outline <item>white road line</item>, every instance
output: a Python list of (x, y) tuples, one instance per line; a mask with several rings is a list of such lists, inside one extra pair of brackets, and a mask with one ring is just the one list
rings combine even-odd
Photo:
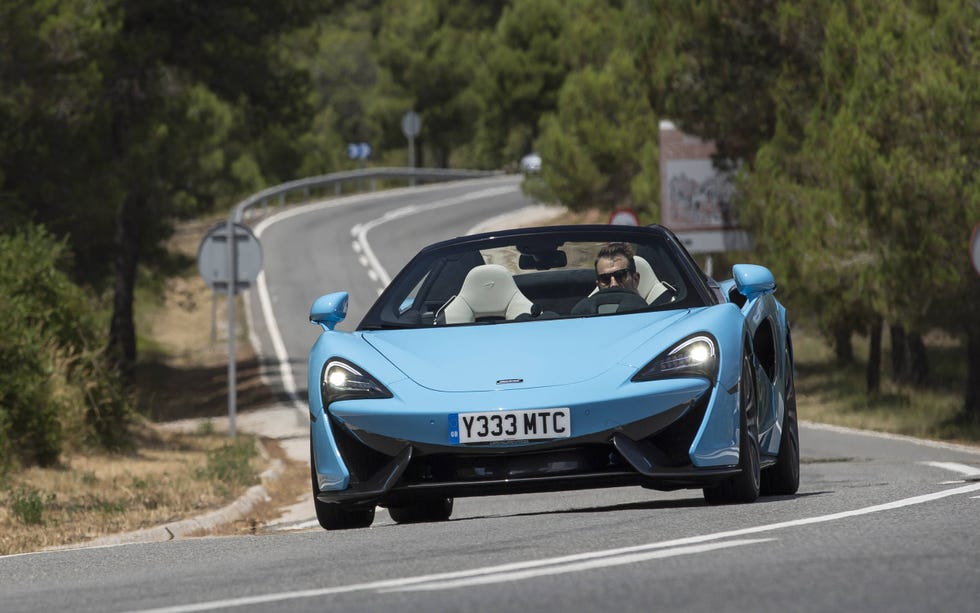
[[(725, 541), (719, 545), (727, 543), (744, 544), (748, 542), (726, 540), (785, 529), (812, 525), (883, 512), (931, 502), (950, 497), (980, 491), (980, 483), (972, 483), (964, 486), (843, 512), (752, 527), (615, 549), (596, 551), (545, 559), (511, 563), (468, 570), (393, 579), (324, 588), (275, 593), (239, 598), (209, 601), (141, 611), (144, 613), (184, 613), (254, 605), (361, 591), (388, 591), (426, 584), (434, 585), (431, 589), (449, 589), (438, 587), (437, 582), (445, 582), (525, 571), (532, 569), (557, 568), (565, 564), (570, 570), (565, 572), (575, 572), (579, 562), (594, 560), (614, 560), (636, 555), (645, 556), (651, 552), (673, 549), (677, 550), (714, 541)], [(554, 570), (551, 574), (563, 571)]]
[(963, 475), (968, 478), (976, 477), (980, 477), (980, 468), (960, 463), (948, 462), (925, 461), (919, 463), (921, 464), (955, 472)]
[(257, 277), (256, 284), (257, 294), (261, 307), (263, 318), (279, 363), (280, 378), (284, 389), (294, 406), (303, 413), (308, 409), (300, 399), (286, 349), (276, 322), (273, 313), (264, 271), (260, 271)]
[(374, 253), (367, 239), (367, 232), (381, 225), (407, 216), (455, 205), (475, 200), (516, 192), (519, 188), (515, 185), (511, 186), (496, 187), (468, 193), (458, 197), (449, 198), (422, 205), (409, 205), (402, 208), (387, 212), (379, 217), (351, 228), (351, 232), (360, 246), (361, 263), (377, 274), (379, 283), (384, 287), (390, 283), (391, 278)]
[(980, 446), (971, 446), (917, 438), (903, 435), (871, 431), (814, 422), (800, 419), (800, 425), (817, 430), (865, 436), (880, 439), (900, 441), (928, 447), (971, 454), (980, 455)]
[(702, 553), (739, 546), (773, 541), (777, 539), (746, 539), (707, 544), (668, 548), (647, 552), (589, 560), (575, 563), (509, 572), (494, 573), (447, 581), (434, 581), (395, 588), (380, 590), (384, 592), (409, 591), (428, 591), (450, 589), (529, 579), (537, 577), (584, 571), (636, 563), (650, 560)]
[[(288, 355), (274, 316), (264, 272), (260, 271), (256, 281), (256, 288), (264, 322), (268, 331), (279, 366), (280, 376), (284, 390), (295, 408), (301, 412), (308, 411), (305, 400), (299, 396)], [(403, 192), (414, 195), (443, 188), (445, 184), (434, 185), (358, 195), (337, 199), (315, 202), (283, 211), (267, 218), (258, 223), (253, 230), (257, 238), (261, 239), (262, 233), (271, 225), (290, 218), (315, 211), (359, 204), (365, 202), (389, 197)], [(482, 194), (502, 190), (496, 193), (504, 193), (518, 189), (516, 182), (513, 186), (497, 187), (474, 192), (470, 195)], [(251, 309), (246, 307), (246, 316), (249, 321), (249, 336), (254, 348), (261, 353), (259, 340), (251, 331)], [(360, 225), (351, 229), (352, 236), (357, 236), (360, 231)], [(359, 245), (352, 247), (358, 252)], [(499, 178), (486, 181), (499, 181)], [(478, 182), (468, 182), (472, 185)]]

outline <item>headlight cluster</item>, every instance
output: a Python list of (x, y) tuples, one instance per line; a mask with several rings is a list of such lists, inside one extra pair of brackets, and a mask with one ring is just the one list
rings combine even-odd
[(392, 393), (373, 377), (347, 362), (337, 359), (330, 359), (324, 366), (321, 377), (321, 389), (322, 401), (325, 408), (335, 401), (362, 398), (392, 398)]
[(713, 382), (717, 374), (718, 361), (715, 340), (708, 334), (699, 334), (682, 341), (663, 353), (643, 367), (633, 376), (632, 381), (647, 381), (657, 379), (694, 376), (706, 377)]

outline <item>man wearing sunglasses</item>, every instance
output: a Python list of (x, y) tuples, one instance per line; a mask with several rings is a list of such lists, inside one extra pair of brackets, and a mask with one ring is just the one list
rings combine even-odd
[(609, 243), (600, 248), (595, 261), (596, 283), (597, 290), (576, 304), (571, 311), (571, 315), (605, 314), (634, 310), (645, 308), (647, 304), (637, 293), (640, 276), (636, 269), (633, 250), (630, 245), (623, 243)]

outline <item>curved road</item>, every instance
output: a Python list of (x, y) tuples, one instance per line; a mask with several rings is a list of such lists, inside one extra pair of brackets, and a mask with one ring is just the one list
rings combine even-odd
[[(801, 429), (801, 489), (797, 496), (762, 499), (750, 505), (707, 507), (698, 491), (664, 493), (633, 488), (457, 500), (452, 520), (442, 523), (397, 526), (382, 513), (370, 529), (330, 533), (315, 529), (247, 537), (187, 539), (161, 543), (0, 557), (0, 611), (382, 611), (747, 611), (870, 611), (977, 610), (980, 594), (980, 453), (977, 449), (880, 436), (808, 424)], [(527, 205), (508, 178), (358, 197), (288, 212), (262, 229), (269, 307), (282, 331), (278, 340), (258, 331), (262, 347), (280, 346), (285, 359), (270, 352), (299, 384), (292, 393), (305, 394), (305, 355), (317, 332), (306, 323), (306, 311), (317, 294), (344, 288), (353, 293), (347, 330), (354, 326), (388, 275), (423, 244), (465, 232), (482, 219)]]

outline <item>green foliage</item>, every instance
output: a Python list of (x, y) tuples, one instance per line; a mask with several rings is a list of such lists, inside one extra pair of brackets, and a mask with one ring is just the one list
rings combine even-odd
[(639, 73), (626, 51), (616, 51), (600, 69), (586, 68), (569, 76), (561, 91), (558, 114), (543, 117), (539, 149), (543, 158), (542, 174), (562, 203), (574, 210), (597, 206), (607, 209), (622, 205), (646, 208), (647, 202), (633, 202), (632, 190), (636, 177), (644, 173), (653, 184), (652, 176), (659, 172), (658, 157), (644, 158), (641, 153), (651, 154), (656, 151), (657, 120), (644, 95)]
[(555, 0), (518, 0), (503, 10), (489, 39), (485, 62), (478, 65), (472, 87), (484, 104), (484, 109), (478, 119), (478, 130), (475, 138), (482, 162), (494, 168), (518, 159), (533, 149), (538, 135), (538, 121), (541, 116), (556, 109), (558, 94), (569, 68), (565, 53), (570, 46), (564, 38), (567, 29), (569, 13), (565, 3)]
[(47, 497), (42, 496), (41, 492), (31, 487), (20, 486), (18, 490), (9, 494), (9, 504), (11, 512), (15, 518), (27, 525), (41, 525), (44, 521), (43, 516), (45, 504), (53, 501), (54, 496), (49, 494)]
[[(393, 0), (167, 3), (126, 0), (13, 0), (0, 7), (0, 233), (36, 222), (67, 243), (74, 262), (68, 277), (100, 292), (115, 290), (111, 333), (75, 329), (77, 314), (63, 307), (43, 317), (5, 294), (3, 308), (22, 315), (23, 324), (0, 323), (5, 355), (23, 385), (18, 397), (46, 406), (31, 416), (40, 455), (50, 458), (65, 432), (41, 425), (63, 420), (52, 407), (78, 393), (92, 409), (70, 420), (107, 445), (121, 429), (126, 401), (111, 384), (82, 390), (77, 378), (110, 379), (95, 348), (109, 344), (120, 367), (135, 358), (131, 292), (140, 266), (167, 267), (161, 246), (175, 220), (228, 206), (238, 197), (280, 181), (355, 167), (343, 154), (346, 142), (370, 142), (375, 164), (404, 164), (409, 158), (399, 119), (412, 108), (423, 117), (415, 158), (418, 165), (510, 168), (531, 149), (542, 153), (543, 171), (527, 182), (527, 192), (577, 209), (631, 205), (652, 222), (659, 212), (658, 119), (665, 118), (719, 146), (719, 163), (739, 168), (739, 218), (756, 236), (755, 258), (773, 268), (790, 309), (811, 318), (828, 338), (846, 338), (881, 318), (918, 335), (938, 326), (980, 347), (980, 285), (966, 255), (966, 242), (980, 212), (980, 8), (971, 0), (941, 2), (857, 0), (646, 1), (640, 0)], [(28, 416), (5, 399), (0, 405), (0, 425), (5, 433)], [(8, 457), (15, 442), (0, 439)]]
[(423, 121), (422, 134), (430, 160), (420, 155), (422, 165), (444, 167), (448, 165), (453, 148), (472, 139), (476, 120), (483, 111), (483, 101), (472, 91), (471, 84), (486, 46), (481, 32), (492, 28), (498, 18), (501, 2), (461, 3), (454, 0), (432, 0), (422, 3), (411, 0), (387, 0), (376, 39), (376, 58), (386, 74), (376, 93), (404, 101), (405, 105), (386, 119), (385, 123), (398, 131), (402, 114), (410, 108), (418, 109)]
[(217, 482), (229, 487), (249, 485), (255, 481), (255, 471), (251, 464), (251, 460), (255, 457), (257, 453), (254, 440), (247, 437), (241, 437), (208, 453), (206, 466), (198, 472), (199, 479)]
[(74, 446), (95, 444), (105, 448), (122, 448), (128, 443), (127, 427), (131, 408), (116, 376), (105, 367), (100, 351), (102, 322), (94, 299), (71, 281), (61, 270), (67, 259), (66, 246), (39, 227), (27, 226), (16, 234), (0, 237), (0, 310), (5, 314), (0, 320), (0, 465), (8, 466), (13, 462), (46, 465), (55, 464), (66, 441)]

